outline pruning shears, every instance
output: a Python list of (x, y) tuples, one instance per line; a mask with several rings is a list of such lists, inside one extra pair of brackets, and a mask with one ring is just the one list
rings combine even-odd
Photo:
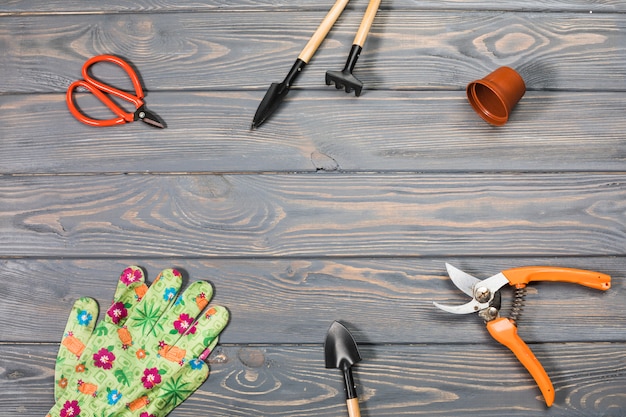
[[(611, 276), (602, 273), (578, 269), (557, 267), (537, 266), (520, 267), (505, 270), (484, 280), (480, 280), (469, 274), (449, 264), (446, 264), (448, 274), (453, 283), (466, 294), (470, 296), (472, 300), (460, 306), (452, 306), (444, 305), (434, 302), (435, 306), (445, 311), (456, 314), (477, 313), (486, 323), (487, 330), (494, 339), (511, 350), (534, 379), (543, 395), (545, 401), (548, 407), (553, 404), (555, 393), (551, 380), (541, 364), (527, 345), (518, 335), (516, 322), (519, 318), (523, 306), (525, 294), (525, 286), (531, 282), (542, 281), (554, 281), (574, 283), (595, 289), (605, 291), (610, 288)], [(508, 284), (516, 289), (510, 317), (501, 317), (499, 313), (501, 306), (501, 297), (500, 290)]]

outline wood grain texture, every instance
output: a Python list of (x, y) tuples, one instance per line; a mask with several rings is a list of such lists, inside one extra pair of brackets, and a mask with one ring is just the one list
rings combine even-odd
[[(66, 13), (91, 13), (98, 14), (116, 12), (166, 12), (191, 10), (216, 12), (223, 11), (261, 11), (278, 9), (288, 11), (317, 10), (321, 11), (329, 9), (329, 2), (325, 0), (301, 0), (296, 3), (286, 0), (239, 0), (235, 1), (219, 0), (190, 1), (162, 0), (121, 0), (109, 1), (101, 4), (76, 0), (66, 0), (55, 4), (33, 0), (15, 0), (0, 4), (0, 13), (12, 14), (31, 13), (59, 14)], [(619, 0), (531, 0), (521, 3), (517, 0), (503, 0), (496, 4), (482, 0), (443, 0), (435, 2), (425, 2), (418, 0), (396, 0), (381, 2), (381, 9), (396, 10), (400, 12), (404, 10), (464, 10), (551, 11), (614, 12), (622, 12), (626, 10), (626, 5)], [(347, 6), (360, 14), (365, 8), (366, 3), (354, 1)]]
[[(80, 68), (90, 56), (111, 53), (128, 59), (139, 71), (147, 91), (248, 90), (265, 91), (272, 82), (280, 82), (319, 23), (321, 16), (312, 12), (270, 12), (261, 13), (209, 13), (120, 14), (73, 16), (61, 15), (4, 17), (0, 35), (6, 44), (5, 59), (0, 62), (0, 93), (63, 92), (80, 74)], [(626, 22), (622, 14), (466, 12), (408, 11), (401, 13), (382, 11), (377, 16), (356, 71), (368, 90), (463, 90), (468, 82), (486, 75), (499, 66), (506, 65), (516, 68), (525, 80), (528, 90), (626, 91), (626, 58), (621, 48), (626, 42)], [(352, 21), (340, 20), (297, 82), (297, 88), (328, 89), (331, 94), (339, 94), (324, 84), (325, 71), (342, 68), (360, 20), (360, 16)]]
[[(104, 129), (83, 125), (70, 115), (63, 95), (0, 95), (0, 133), (3, 157), (0, 161), (0, 171), (5, 174), (147, 172), (282, 172), (405, 171), (409, 172), (472, 171), (623, 171), (625, 166), (626, 101), (623, 93), (527, 92), (512, 114), (509, 124), (502, 128), (491, 127), (475, 114), (468, 103), (464, 92), (397, 92), (371, 91), (358, 98), (330, 91), (293, 91), (268, 125), (254, 131), (248, 129), (263, 92), (149, 93), (146, 99), (149, 107), (169, 124), (167, 129), (157, 130), (138, 123)], [(78, 101), (92, 117), (109, 118), (109, 112), (82, 94)]]
[[(145, 267), (150, 282), (163, 267), (181, 268), (187, 283), (206, 278), (216, 287), (214, 302), (228, 307), (232, 318), (211, 358), (212, 376), (206, 384), (171, 416), (337, 416), (346, 414), (340, 372), (323, 368), (322, 343), (331, 321), (344, 320), (358, 340), (364, 360), (355, 369), (363, 416), (623, 417), (626, 413), (626, 279), (625, 141), (626, 123), (626, 2), (618, 0), (383, 1), (354, 73), (366, 84), (359, 99), (324, 84), (324, 72), (342, 67), (368, 2), (352, 0), (278, 111), (260, 130), (248, 130), (253, 115), (270, 82), (281, 81), (333, 1), (237, 0), (115, 0), (104, 2), (14, 0), (0, 4), (0, 296), (0, 415), (44, 415), (52, 404), (54, 358), (71, 303), (80, 296), (96, 297), (102, 309), (109, 304), (119, 272), (130, 263)], [(447, 315), (431, 303), (459, 304), (467, 300), (445, 274), (446, 261), (482, 279), (514, 266), (551, 265), (595, 270), (612, 275), (612, 288), (606, 293), (562, 282), (531, 284), (518, 330), (551, 376), (557, 393), (555, 405), (547, 410), (533, 381), (511, 352), (490, 338), (480, 317)], [(157, 131), (138, 123), (107, 129), (85, 127), (70, 116), (64, 101), (65, 91), (87, 59), (103, 52), (125, 57), (137, 68), (147, 95), (147, 107), (167, 121), (168, 129)], [(504, 128), (492, 128), (470, 109), (464, 91), (466, 84), (503, 65), (515, 67), (526, 81), (527, 91)], [(94, 76), (128, 89), (128, 79), (112, 66), (94, 67)], [(92, 116), (109, 117), (89, 94), (76, 97)], [(509, 314), (512, 293), (505, 288), (502, 313)]]
[[(445, 271), (446, 261), (480, 278), (486, 278), (502, 270), (516, 266), (539, 265), (557, 265), (595, 270), (612, 275), (612, 288), (605, 293), (572, 284), (552, 283), (536, 283), (529, 286), (525, 309), (519, 324), (520, 335), (529, 343), (556, 342), (626, 342), (626, 307), (623, 302), (626, 283), (622, 275), (624, 259), (611, 257), (554, 259), (542, 257), (508, 259), (476, 258), (416, 259), (394, 258), (314, 259), (226, 259), (206, 260), (184, 259), (109, 259), (59, 260), (51, 259), (11, 260), (1, 261), (0, 287), (5, 290), (0, 309), (0, 325), (3, 329), (3, 341), (58, 343), (72, 304), (78, 297), (89, 296), (99, 301), (101, 311), (109, 307), (120, 271), (130, 264), (138, 264), (145, 268), (150, 283), (163, 268), (176, 267), (183, 270), (187, 284), (202, 279), (210, 280), (215, 289), (214, 303), (226, 306), (231, 314), (231, 323), (220, 339), (225, 344), (322, 343), (330, 320), (339, 319), (352, 323), (354, 336), (370, 344), (400, 343), (407, 344), (455, 344), (466, 343), (497, 344), (489, 336), (482, 320), (475, 315), (455, 316), (436, 309), (432, 301), (454, 305), (463, 304), (467, 299), (449, 280)], [(513, 297), (510, 289), (503, 289), (503, 314), (508, 315)]]
[[(553, 380), (558, 405), (547, 410), (533, 381), (510, 353), (495, 346), (418, 345), (414, 346), (388, 345), (360, 346), (363, 361), (353, 368), (360, 400), (361, 411), (363, 416), (436, 415), (445, 410), (446, 415), (481, 416), (562, 416), (583, 415), (587, 417), (621, 416), (624, 411), (623, 388), (626, 383), (626, 344), (546, 344), (533, 346), (538, 359), (543, 362)], [(336, 416), (346, 413), (341, 376), (337, 370), (324, 368), (322, 345), (309, 346), (256, 346), (223, 347), (211, 356), (211, 374), (207, 382), (186, 402), (171, 413), (170, 417), (203, 415), (224, 416)], [(0, 346), (0, 404), (4, 416), (44, 415), (52, 403), (51, 390), (47, 389), (53, 382), (53, 368), (56, 345)], [(33, 395), (24, 402), (19, 395), (24, 389)]]
[(361, 256), (506, 256), (524, 256), (621, 255), (626, 244), (626, 232), (623, 203), (626, 189), (620, 174), (500, 175), (404, 174), (372, 175), (364, 174), (340, 175), (295, 174), (291, 175), (145, 175), (0, 177), (0, 198), (7, 202), (0, 212), (0, 231), (5, 237), (0, 243), (0, 257), (43, 256), (112, 257), (117, 256), (196, 257)]

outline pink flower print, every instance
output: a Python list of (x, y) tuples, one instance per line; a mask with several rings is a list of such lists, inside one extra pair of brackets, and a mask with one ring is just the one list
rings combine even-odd
[(181, 334), (185, 334), (186, 332), (189, 334), (195, 334), (196, 330), (196, 326), (193, 323), (193, 318), (186, 313), (182, 313), (177, 320), (174, 321), (174, 328)]
[(142, 412), (140, 415), (140, 417), (156, 417), (155, 415), (151, 414), (150, 414), (147, 412)]
[(118, 324), (121, 320), (127, 316), (128, 312), (123, 302), (114, 302), (108, 310), (106, 315), (110, 316), (114, 324)]
[(65, 403), (60, 411), (60, 416), (63, 417), (74, 417), (79, 415), (81, 411), (77, 400), (69, 401), (69, 400), (65, 402)]
[(139, 281), (141, 278), (142, 274), (140, 270), (138, 269), (131, 268), (129, 267), (123, 271), (120, 277), (120, 281), (126, 285), (127, 286), (128, 286), (134, 282)]
[(94, 365), (105, 370), (108, 370), (112, 368), (114, 360), (116, 359), (115, 355), (106, 348), (101, 348), (98, 352), (93, 355)]
[(143, 384), (146, 389), (152, 389), (153, 387), (161, 382), (161, 377), (157, 368), (144, 369), (144, 374), (141, 379)]

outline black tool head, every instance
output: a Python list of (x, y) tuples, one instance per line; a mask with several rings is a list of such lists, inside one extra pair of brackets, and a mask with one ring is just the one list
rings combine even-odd
[(330, 85), (334, 82), (337, 89), (345, 89), (346, 93), (350, 93), (354, 89), (356, 97), (360, 96), (364, 84), (352, 74), (354, 68), (360, 55), (362, 48), (359, 44), (353, 44), (344, 67), (342, 71), (327, 71), (325, 78), (326, 85)]
[(251, 128), (253, 129), (261, 125), (276, 109), (284, 99), (295, 80), (302, 71), (306, 65), (306, 62), (299, 58), (294, 63), (292, 67), (282, 83), (273, 83), (267, 91), (254, 116)]
[(335, 368), (342, 369), (351, 367), (354, 364), (362, 360), (355, 340), (346, 327), (337, 321), (334, 321), (328, 331), (324, 346), (325, 356), (325, 364), (326, 368)]
[(253, 119), (252, 126), (253, 129), (259, 126), (266, 121), (267, 118), (273, 113), (283, 100), (289, 91), (289, 86), (284, 83), (272, 83), (258, 107)]
[(347, 70), (341, 71), (327, 71), (325, 77), (326, 85), (330, 85), (334, 82), (336, 89), (340, 89), (344, 88), (347, 94), (354, 90), (356, 97), (360, 96), (363, 87), (363, 83), (354, 76), (351, 72)]
[(135, 120), (140, 120), (149, 125), (158, 128), (166, 128), (166, 124), (160, 117), (146, 109), (145, 106), (141, 106), (135, 113)]

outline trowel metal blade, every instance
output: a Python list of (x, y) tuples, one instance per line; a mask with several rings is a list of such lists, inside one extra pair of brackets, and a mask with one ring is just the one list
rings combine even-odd
[(334, 321), (328, 331), (324, 345), (325, 357), (325, 364), (326, 368), (335, 368), (344, 369), (362, 360), (355, 340), (346, 327), (338, 321)]

